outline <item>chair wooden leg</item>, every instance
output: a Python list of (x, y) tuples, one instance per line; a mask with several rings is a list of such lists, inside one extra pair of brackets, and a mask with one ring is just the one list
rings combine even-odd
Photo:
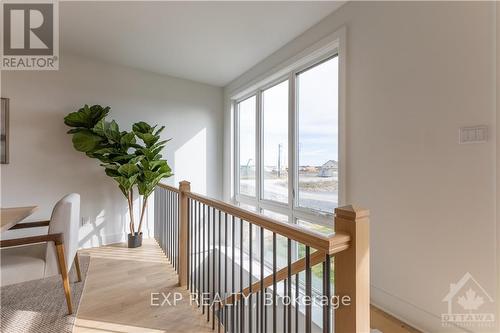
[(59, 266), (62, 277), (64, 290), (69, 314), (73, 314), (72, 313), (71, 292), (70, 287), (67, 269), (66, 268), (63, 244), (57, 244), (56, 247), (58, 259)]
[(74, 261), (77, 274), (78, 280), (78, 282), (81, 282), (82, 280), (81, 276), (81, 272), (80, 267), (78, 254), (75, 254), (75, 256)]

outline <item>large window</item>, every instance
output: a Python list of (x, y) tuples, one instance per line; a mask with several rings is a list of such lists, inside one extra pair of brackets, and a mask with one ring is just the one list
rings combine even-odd
[(298, 133), (298, 205), (320, 211), (331, 213), (338, 203), (338, 56), (298, 73), (296, 78), (297, 94)]
[(331, 53), (314, 61), (298, 66), (255, 89), (246, 93), (246, 97), (234, 100), (235, 120), (236, 159), (235, 198), (240, 205), (250, 205), (254, 211), (273, 217), (279, 220), (302, 225), (320, 232), (328, 233), (332, 231), (334, 209), (339, 203), (340, 160), (339, 119), (339, 62), (337, 53)]

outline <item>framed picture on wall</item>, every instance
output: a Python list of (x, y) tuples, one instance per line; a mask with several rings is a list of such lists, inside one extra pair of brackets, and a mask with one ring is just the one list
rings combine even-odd
[(1, 97), (1, 102), (0, 126), (0, 164), (9, 164), (9, 99)]

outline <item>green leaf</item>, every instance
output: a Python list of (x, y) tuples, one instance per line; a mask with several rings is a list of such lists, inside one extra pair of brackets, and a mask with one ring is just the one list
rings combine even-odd
[(72, 140), (74, 148), (78, 151), (83, 152), (91, 152), (95, 150), (99, 145), (102, 141), (101, 137), (89, 131), (83, 131), (74, 134)]
[(114, 177), (114, 178), (119, 184), (121, 187), (127, 191), (130, 191), (135, 183), (138, 176), (138, 174), (137, 174), (130, 177), (122, 177), (124, 176)]
[(84, 107), (75, 112), (70, 113), (64, 118), (64, 122), (67, 126), (74, 127), (79, 127), (89, 129), (93, 128), (100, 120), (106, 117), (110, 110), (109, 106), (104, 108), (99, 105), (95, 105), (91, 107), (85, 105)]
[(109, 123), (109, 127), (107, 131), (106, 132), (106, 136), (108, 139), (117, 143), (121, 143), (120, 142), (122, 135), (122, 133), (120, 132), (118, 124), (117, 124), (114, 120)]
[(109, 123), (107, 122), (103, 119), (101, 119), (92, 129), (95, 134), (105, 137), (106, 135), (106, 133), (109, 127)]
[(136, 143), (135, 134), (134, 132), (129, 132), (131, 133), (124, 134), (120, 139), (120, 143), (122, 146), (123, 147), (130, 147), (131, 145)]
[(160, 127), (156, 132), (154, 132), (155, 137), (156, 136), (158, 136), (165, 128), (165, 126)]
[(130, 163), (122, 165), (118, 168), (118, 172), (122, 175), (127, 177), (131, 177), (139, 173), (139, 169), (137, 166), (137, 165)]
[(115, 162), (124, 162), (128, 163), (131, 160), (136, 157), (136, 155), (130, 154), (125, 154), (125, 153), (113, 157), (112, 160)]
[(103, 148), (95, 150), (94, 153), (94, 154), (98, 154), (101, 155), (115, 153), (116, 151), (115, 149), (107, 147), (108, 148)]
[(119, 177), (120, 175), (121, 174), (117, 171), (109, 168), (106, 168), (105, 171), (106, 175), (110, 177)]
[(152, 129), (150, 125), (145, 122), (140, 122), (134, 123), (132, 129), (136, 134), (139, 133), (151, 133)]
[(68, 129), (67, 134), (74, 134), (80, 132), (87, 131), (87, 129), (83, 128), (74, 128), (69, 130)]
[(156, 143), (159, 139), (159, 136), (154, 136), (153, 134), (149, 133), (136, 133), (136, 134), (139, 138), (143, 140), (147, 147), (149, 147)]

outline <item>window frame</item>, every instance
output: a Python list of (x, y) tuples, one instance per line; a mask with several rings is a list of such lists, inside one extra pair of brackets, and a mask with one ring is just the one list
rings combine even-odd
[[(268, 210), (288, 216), (289, 223), (297, 224), (299, 219), (331, 227), (333, 223), (333, 214), (319, 211), (304, 207), (298, 205), (298, 142), (298, 117), (296, 89), (297, 75), (337, 56), (339, 65), (338, 84), (338, 145), (339, 155), (338, 178), (338, 206), (344, 205), (346, 196), (345, 145), (345, 27), (330, 35), (286, 62), (273, 71), (253, 81), (245, 88), (240, 89), (231, 95), (230, 101), (233, 112), (233, 131), (234, 155), (232, 168), (234, 173), (233, 184), (233, 202), (255, 206), (258, 213)], [(264, 91), (287, 80), (289, 90), (288, 117), (288, 202), (286, 203), (264, 199), (263, 192), (264, 179), (263, 170), (263, 137), (264, 133), (262, 95)], [(255, 153), (256, 160), (255, 197), (239, 193), (240, 186), (239, 145), (239, 103), (255, 95), (256, 96)]]

